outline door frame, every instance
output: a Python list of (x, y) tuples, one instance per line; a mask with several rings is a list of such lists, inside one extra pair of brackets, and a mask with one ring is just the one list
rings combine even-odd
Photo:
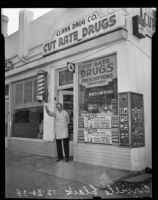
[[(73, 96), (73, 126), (74, 124), (73, 131), (73, 144), (76, 145), (78, 141), (78, 125), (77, 127), (78, 121), (78, 92), (79, 88), (78, 84), (78, 74), (79, 72), (78, 67), (79, 63), (76, 62), (75, 73), (73, 73), (73, 83), (69, 84), (66, 84), (62, 86), (59, 86), (59, 72), (66, 68), (65, 64), (64, 64), (60, 67), (56, 66), (55, 69), (51, 67), (53, 71), (54, 77), (54, 96), (55, 102), (53, 103), (61, 102), (61, 93), (66, 92), (72, 92)], [(69, 91), (66, 89), (71, 89), (69, 88), (73, 88), (73, 91)], [(56, 107), (54, 103), (54, 108), (56, 111)]]
[[(8, 144), (9, 130), (10, 126), (9, 128), (9, 99), (6, 98), (5, 101), (5, 148), (7, 148)], [(7, 136), (6, 133), (6, 122), (7, 124)], [(7, 114), (6, 112), (7, 110)]]
[[(73, 95), (73, 91), (63, 90), (59, 90), (59, 102), (63, 104), (63, 96), (64, 94), (69, 95)], [(74, 107), (74, 102), (73, 105)]]
[[(63, 106), (63, 95), (72, 95), (73, 96), (74, 95), (74, 91), (64, 90), (59, 90), (59, 102), (62, 103)], [(73, 117), (73, 140), (69, 141), (69, 155), (72, 156), (73, 156), (73, 149), (74, 135), (74, 114)], [(73, 113), (74, 111), (74, 97), (73, 100), (72, 104), (73, 102)]]

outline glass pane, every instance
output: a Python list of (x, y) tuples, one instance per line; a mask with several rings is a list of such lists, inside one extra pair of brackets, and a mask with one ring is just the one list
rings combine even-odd
[(35, 138), (42, 139), (43, 137), (43, 107), (34, 107), (32, 108), (28, 108), (18, 109), (14, 110), (13, 121), (13, 137), (31, 138)]
[(22, 83), (17, 83), (16, 86), (16, 90), (15, 101), (16, 105), (24, 103), (23, 102), (23, 83), (21, 82)]
[(36, 102), (36, 98), (37, 86), (37, 79), (34, 79), (33, 82), (33, 102)]
[(35, 78), (31, 78), (28, 80), (29, 79), (16, 83), (14, 83), (12, 88), (13, 90), (12, 96), (13, 100), (13, 107), (24, 106), (22, 107), (31, 106), (36, 106), (34, 105), (41, 106), (42, 104), (42, 102), (40, 102), (36, 101), (36, 97), (37, 83), (37, 79)]
[[(84, 142), (106, 144), (112, 144), (114, 140), (113, 137), (115, 137), (115, 144), (119, 142), (118, 133), (118, 126), (116, 127), (118, 123), (118, 117), (115, 116), (118, 114), (117, 105), (117, 85), (116, 62), (116, 55), (112, 55), (94, 60), (84, 63), (79, 66), (79, 118), (78, 125), (79, 131), (78, 136), (78, 140)], [(113, 129), (113, 124), (115, 124), (115, 129)], [(117, 135), (117, 141), (116, 139)]]
[(73, 140), (73, 95), (64, 94), (63, 97), (63, 107), (69, 114), (70, 119), (70, 123), (68, 129), (69, 127), (69, 140)]
[(28, 81), (27, 80), (24, 84), (24, 91), (25, 103), (31, 103), (32, 101), (32, 80)]
[(8, 105), (9, 105), (8, 101), (5, 101), (5, 137), (7, 137), (8, 133)]
[(59, 86), (61, 86), (73, 83), (73, 73), (68, 71), (66, 70), (68, 69), (61, 71), (59, 73)]
[(18, 110), (15, 114), (15, 123), (28, 123), (29, 121), (29, 111), (27, 110)]
[(140, 147), (145, 145), (144, 130), (144, 122), (143, 105), (143, 95), (141, 94), (131, 93), (131, 131), (131, 139), (132, 147)]
[(5, 96), (8, 96), (9, 94), (9, 85), (6, 85), (5, 88)]

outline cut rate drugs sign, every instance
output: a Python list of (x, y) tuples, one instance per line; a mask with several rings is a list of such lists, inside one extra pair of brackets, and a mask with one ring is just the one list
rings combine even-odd
[(89, 15), (82, 18), (57, 30), (54, 33), (51, 40), (43, 44), (43, 56), (47, 55), (53, 52), (55, 52), (59, 50), (73, 45), (89, 39), (99, 35), (113, 30), (114, 29), (121, 27), (125, 27), (125, 18), (123, 15), (121, 10), (120, 10), (118, 11), (117, 11), (107, 15), (107, 14), (101, 17), (97, 15), (98, 14), (94, 12)]

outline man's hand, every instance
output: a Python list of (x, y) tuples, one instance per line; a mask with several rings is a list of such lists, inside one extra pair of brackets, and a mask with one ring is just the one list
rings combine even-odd
[(49, 106), (45, 105), (46, 112), (49, 113), (48, 107)]
[(48, 115), (52, 117), (56, 117), (55, 113), (49, 110), (47, 105), (45, 105), (45, 108)]

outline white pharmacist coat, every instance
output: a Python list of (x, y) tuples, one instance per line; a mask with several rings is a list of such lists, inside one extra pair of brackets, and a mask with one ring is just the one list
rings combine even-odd
[(64, 110), (63, 109), (60, 113), (57, 109), (56, 113), (55, 124), (55, 137), (56, 139), (60, 139), (67, 138), (69, 134), (68, 131), (68, 126), (70, 122), (69, 116), (67, 112)]

